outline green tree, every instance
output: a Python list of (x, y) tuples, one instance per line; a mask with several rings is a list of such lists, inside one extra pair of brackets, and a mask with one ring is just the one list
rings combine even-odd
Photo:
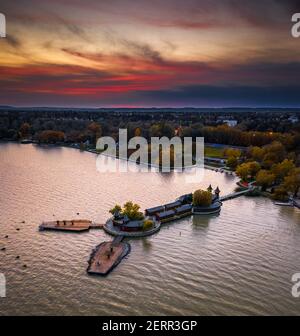
[(134, 202), (129, 201), (125, 203), (123, 208), (122, 213), (127, 216), (130, 220), (140, 220), (144, 218), (144, 217), (143, 213), (138, 210), (140, 210), (140, 206), (137, 204), (132, 203)]
[(143, 226), (143, 230), (145, 231), (150, 230), (153, 226), (154, 222), (151, 220), (147, 220), (149, 219), (145, 220), (144, 219)]
[(108, 211), (113, 215), (118, 214), (116, 213), (121, 213), (122, 209), (122, 207), (118, 204), (116, 204), (113, 208)]

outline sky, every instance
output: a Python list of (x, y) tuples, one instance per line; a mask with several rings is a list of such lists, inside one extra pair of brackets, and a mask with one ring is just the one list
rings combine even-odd
[(29, 106), (102, 107), (294, 107), (300, 107), (300, 38), (293, 38), (291, 34), (292, 23), (291, 18), (294, 13), (300, 12), (300, 2), (296, 0), (222, 0), (84, 0), (25, 0), (1, 0), (0, 10), (7, 18), (7, 38), (0, 38), (0, 105)]

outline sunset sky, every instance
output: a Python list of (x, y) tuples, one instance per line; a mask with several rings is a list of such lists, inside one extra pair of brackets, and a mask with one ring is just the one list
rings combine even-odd
[(39, 0), (0, 1), (0, 12), (6, 15), (8, 37), (0, 39), (0, 105), (29, 106), (121, 107), (176, 107), (193, 106), (197, 107), (246, 106), (300, 106), (300, 40), (291, 36), (292, 14), (300, 11), (300, 1), (278, 0), (244, 1), (240, 0), (134, 0), (86, 0), (55, 0), (47, 1)]

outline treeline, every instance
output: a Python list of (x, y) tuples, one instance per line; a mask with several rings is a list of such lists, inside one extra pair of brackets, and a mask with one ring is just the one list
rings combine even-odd
[(213, 109), (140, 109), (137, 110), (121, 109), (80, 110), (78, 109), (45, 109), (41, 110), (35, 109), (8, 109), (0, 108), (0, 138), (17, 138), (17, 132), (23, 123), (29, 123), (31, 126), (31, 131), (32, 135), (45, 130), (53, 130), (62, 131), (68, 135), (71, 131), (80, 132), (85, 130), (90, 122), (96, 122), (101, 124), (104, 135), (115, 133), (118, 128), (126, 128), (130, 131), (134, 131), (135, 127), (142, 127), (146, 137), (151, 125), (165, 123), (174, 129), (179, 128), (185, 129), (187, 133), (199, 133), (198, 128), (209, 127), (216, 127), (223, 124), (228, 120), (234, 120), (238, 123), (234, 129), (246, 132), (268, 132), (281, 133), (300, 132), (300, 121), (297, 122), (297, 115), (300, 119), (300, 111), (294, 110), (259, 110)]
[[(120, 128), (127, 129), (129, 138), (140, 135), (146, 138), (166, 136), (170, 138), (176, 135), (183, 137), (204, 137), (206, 142), (245, 147), (254, 146), (261, 147), (276, 141), (281, 143), (288, 152), (294, 152), (296, 156), (295, 162), (299, 163), (300, 141), (300, 123), (288, 121), (293, 112), (262, 112), (234, 112), (226, 111), (226, 115), (222, 112), (195, 112), (191, 111), (185, 112), (181, 110), (175, 112), (151, 111), (136, 112), (125, 111), (121, 112), (117, 111), (105, 110), (100, 112), (90, 111), (54, 110), (36, 111), (28, 110), (24, 112), (12, 110), (6, 111), (0, 109), (0, 139), (11, 140), (18, 140), (26, 138), (32, 139), (42, 143), (52, 143), (63, 142), (71, 144), (76, 143), (80, 144), (88, 142), (91, 146), (95, 146), (96, 140), (101, 136), (111, 136), (118, 140), (118, 133)], [(236, 127), (230, 127), (224, 124), (224, 117), (234, 118), (239, 122)], [(284, 131), (279, 131), (281, 123), (287, 126)], [(254, 126), (262, 131), (253, 130)]]
[(251, 147), (246, 151), (244, 152), (232, 149), (227, 151), (228, 158), (227, 163), (231, 168), (236, 169), (236, 174), (244, 181), (256, 181), (256, 184), (261, 187), (263, 191), (267, 190), (269, 188), (274, 198), (280, 200), (285, 200), (290, 196), (297, 197), (300, 189), (300, 169), (297, 165), (296, 152), (288, 152), (285, 146), (280, 141), (275, 141), (263, 147)]

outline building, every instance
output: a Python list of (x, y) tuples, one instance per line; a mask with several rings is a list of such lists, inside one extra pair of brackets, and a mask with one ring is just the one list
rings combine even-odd
[(227, 124), (229, 127), (235, 127), (238, 123), (238, 121), (236, 120), (223, 120), (223, 123)]
[(292, 123), (298, 123), (299, 122), (299, 118), (296, 116), (291, 116), (291, 118), (290, 116), (288, 120)]

